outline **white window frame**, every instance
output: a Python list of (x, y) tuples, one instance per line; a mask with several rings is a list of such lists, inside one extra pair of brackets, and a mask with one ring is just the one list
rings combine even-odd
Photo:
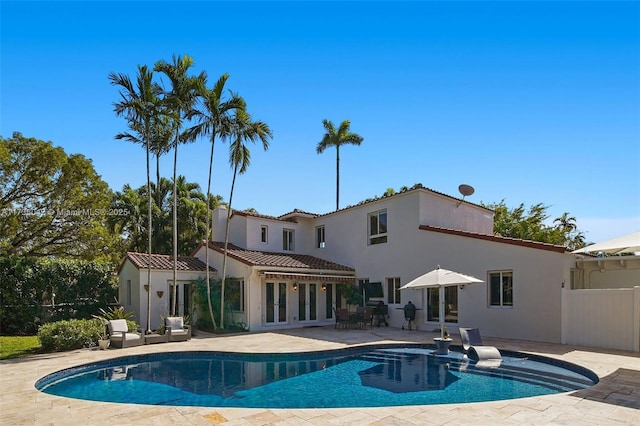
[(286, 251), (294, 251), (295, 249), (295, 230), (293, 229), (283, 228), (283, 250)]
[[(401, 293), (400, 289), (401, 285), (401, 281), (400, 277), (389, 277), (385, 278), (386, 285), (388, 294), (387, 295), (387, 304), (401, 304)], [(390, 289), (393, 288), (393, 291)]]
[[(383, 209), (368, 214), (367, 218), (367, 222), (368, 244), (371, 245), (386, 243), (387, 242), (388, 226), (388, 222), (387, 209)], [(380, 216), (384, 214), (385, 218), (384, 223), (384, 232), (381, 232), (380, 220)], [(375, 234), (372, 229), (371, 223), (374, 216), (376, 219), (376, 230)]]
[(268, 226), (266, 225), (261, 225), (261, 234), (260, 239), (261, 237), (261, 242), (267, 244), (268, 242)]
[(316, 227), (316, 248), (325, 248), (326, 246), (326, 239), (325, 226), (321, 225)]
[[(491, 308), (502, 308), (509, 309), (513, 308), (514, 304), (514, 297), (513, 293), (514, 283), (513, 270), (498, 270), (496, 271), (489, 271), (488, 274), (487, 286), (488, 292), (488, 306)], [(499, 292), (500, 297), (498, 303), (494, 304), (491, 296), (493, 283), (492, 282), (492, 276), (497, 276), (498, 276), (500, 285)], [(505, 304), (504, 296), (505, 292), (505, 288), (504, 287), (505, 283), (504, 278), (506, 277), (502, 274), (508, 274), (510, 279), (511, 295), (511, 304)]]

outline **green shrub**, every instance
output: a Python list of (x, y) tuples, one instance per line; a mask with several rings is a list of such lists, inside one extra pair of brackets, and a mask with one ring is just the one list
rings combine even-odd
[(102, 262), (91, 262), (76, 260), (9, 257), (0, 257), (0, 333), (10, 335), (34, 335), (42, 324), (61, 320), (89, 318), (102, 307), (107, 307), (117, 294), (117, 277), (114, 271), (113, 265)]
[(44, 351), (64, 351), (95, 346), (99, 336), (104, 333), (104, 325), (102, 321), (97, 319), (85, 320), (80, 320), (73, 319), (59, 321), (42, 325), (39, 330), (37, 335)]
[[(103, 321), (99, 319), (81, 320), (72, 319), (59, 321), (42, 325), (39, 330), (37, 336), (40, 342), (43, 351), (47, 352), (71, 350), (96, 346), (99, 338), (105, 335), (105, 326)], [(128, 330), (132, 332), (139, 330), (138, 324), (132, 320), (127, 320)]]

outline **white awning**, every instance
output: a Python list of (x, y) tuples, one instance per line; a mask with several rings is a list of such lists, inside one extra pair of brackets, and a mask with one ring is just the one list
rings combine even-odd
[(572, 252), (575, 253), (599, 252), (612, 254), (623, 253), (636, 252), (640, 251), (640, 231), (612, 239), (598, 243), (590, 245)]

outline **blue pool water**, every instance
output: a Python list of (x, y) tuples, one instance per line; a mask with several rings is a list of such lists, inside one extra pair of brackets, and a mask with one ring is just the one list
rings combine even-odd
[(211, 352), (183, 352), (130, 356), (64, 370), (44, 377), (36, 383), (36, 389), (49, 394), (87, 400), (158, 405), (273, 408), (307, 408), (362, 407), (439, 404), (499, 400), (550, 394), (586, 388), (598, 382), (597, 376), (584, 368), (548, 358), (506, 352), (500, 365), (472, 362), (457, 351), (445, 356), (434, 356), (432, 348), (425, 345), (397, 346), (379, 346), (318, 353), (290, 354), (246, 354)]

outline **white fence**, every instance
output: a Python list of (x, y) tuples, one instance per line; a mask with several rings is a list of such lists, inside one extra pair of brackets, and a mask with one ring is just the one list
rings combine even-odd
[(563, 290), (562, 343), (573, 345), (596, 347), (636, 351), (640, 351), (640, 287), (633, 288), (609, 289)]

